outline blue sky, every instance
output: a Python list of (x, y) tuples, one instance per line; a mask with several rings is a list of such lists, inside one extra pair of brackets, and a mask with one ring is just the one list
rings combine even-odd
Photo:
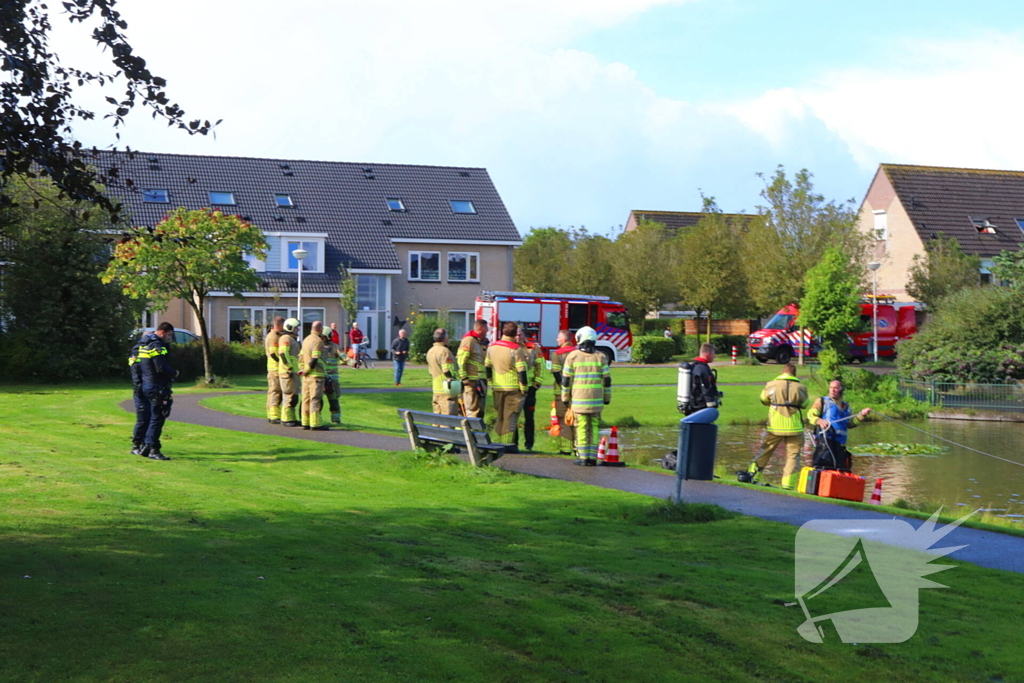
[[(756, 175), (783, 163), (788, 169), (809, 168), (827, 197), (860, 200), (879, 162), (1024, 169), (1018, 79), (1024, 68), (1024, 5), (996, 0), (968, 5), (946, 1), (829, 3), (788, 0), (468, 0), (358, 2), (250, 0), (246, 5), (205, 0), (121, 0), (130, 35), (155, 72), (168, 77), (173, 98), (196, 116), (225, 119), (215, 139), (189, 139), (136, 115), (121, 140), (141, 150), (325, 160), (483, 166), (488, 168), (521, 232), (544, 225), (579, 226), (605, 232), (624, 223), (631, 209), (698, 210), (701, 190), (716, 197), (725, 211), (755, 211), (761, 182)], [(63, 27), (57, 43), (66, 60), (89, 63), (95, 51)], [(82, 141), (102, 147), (114, 142), (108, 126), (90, 123), (75, 130)], [(82, 101), (100, 103), (95, 92)]]

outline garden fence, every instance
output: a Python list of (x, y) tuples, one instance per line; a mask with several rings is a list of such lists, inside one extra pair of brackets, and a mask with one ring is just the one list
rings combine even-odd
[(949, 409), (973, 409), (994, 410), (1010, 412), (1024, 412), (1024, 384), (1018, 382), (1000, 383), (973, 383), (937, 381), (927, 382), (899, 379), (899, 389), (904, 395), (937, 407)]

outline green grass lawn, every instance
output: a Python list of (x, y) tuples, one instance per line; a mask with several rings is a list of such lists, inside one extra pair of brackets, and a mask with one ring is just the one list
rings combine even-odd
[(963, 565), (938, 577), (949, 589), (921, 591), (921, 628), (907, 643), (887, 645), (810, 644), (796, 634), (803, 613), (782, 603), (793, 600), (793, 527), (741, 517), (701, 524), (679, 524), (651, 514), (651, 500), (625, 493), (465, 466), (436, 467), (409, 454), (368, 451), (170, 423), (163, 441), (171, 462), (159, 463), (128, 455), (131, 416), (119, 409), (125, 387), (0, 387), (0, 498), (3, 508), (0, 572), (0, 681), (844, 681), (1019, 681), (1024, 662), (1016, 629), (1024, 576)]

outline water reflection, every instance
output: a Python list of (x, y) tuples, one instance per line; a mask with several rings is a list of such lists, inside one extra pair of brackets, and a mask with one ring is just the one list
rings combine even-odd
[[(883, 478), (883, 502), (890, 503), (902, 498), (919, 503), (937, 503), (948, 507), (981, 508), (1024, 522), (1024, 466), (1001, 461), (952, 446), (939, 455), (899, 456), (854, 454), (854, 471), (868, 479), (869, 492), (876, 478)], [(1024, 454), (1020, 445), (1024, 436), (1024, 424), (988, 422), (948, 421), (914, 421), (914, 426), (945, 438), (1018, 463), (1024, 463)], [(674, 428), (644, 427), (620, 430), (621, 448), (626, 461), (658, 465), (655, 460), (676, 447), (679, 432)], [(716, 463), (728, 473), (743, 469), (755, 455), (763, 434), (763, 427), (720, 426)], [(892, 443), (925, 443), (946, 447), (944, 442), (891, 422), (868, 423), (850, 431), (850, 444)], [(781, 447), (772, 461), (769, 480), (778, 480), (784, 460)]]

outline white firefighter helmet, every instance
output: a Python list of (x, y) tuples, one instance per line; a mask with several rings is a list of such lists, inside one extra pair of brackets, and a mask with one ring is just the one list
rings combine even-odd
[(582, 344), (586, 342), (597, 342), (597, 334), (595, 330), (587, 325), (577, 330), (575, 336), (577, 344)]
[(462, 382), (458, 379), (451, 379), (446, 382), (448, 397), (457, 398), (462, 392)]
[(290, 318), (285, 321), (283, 326), (286, 331), (291, 332), (295, 330), (299, 325), (299, 321), (294, 318)]

